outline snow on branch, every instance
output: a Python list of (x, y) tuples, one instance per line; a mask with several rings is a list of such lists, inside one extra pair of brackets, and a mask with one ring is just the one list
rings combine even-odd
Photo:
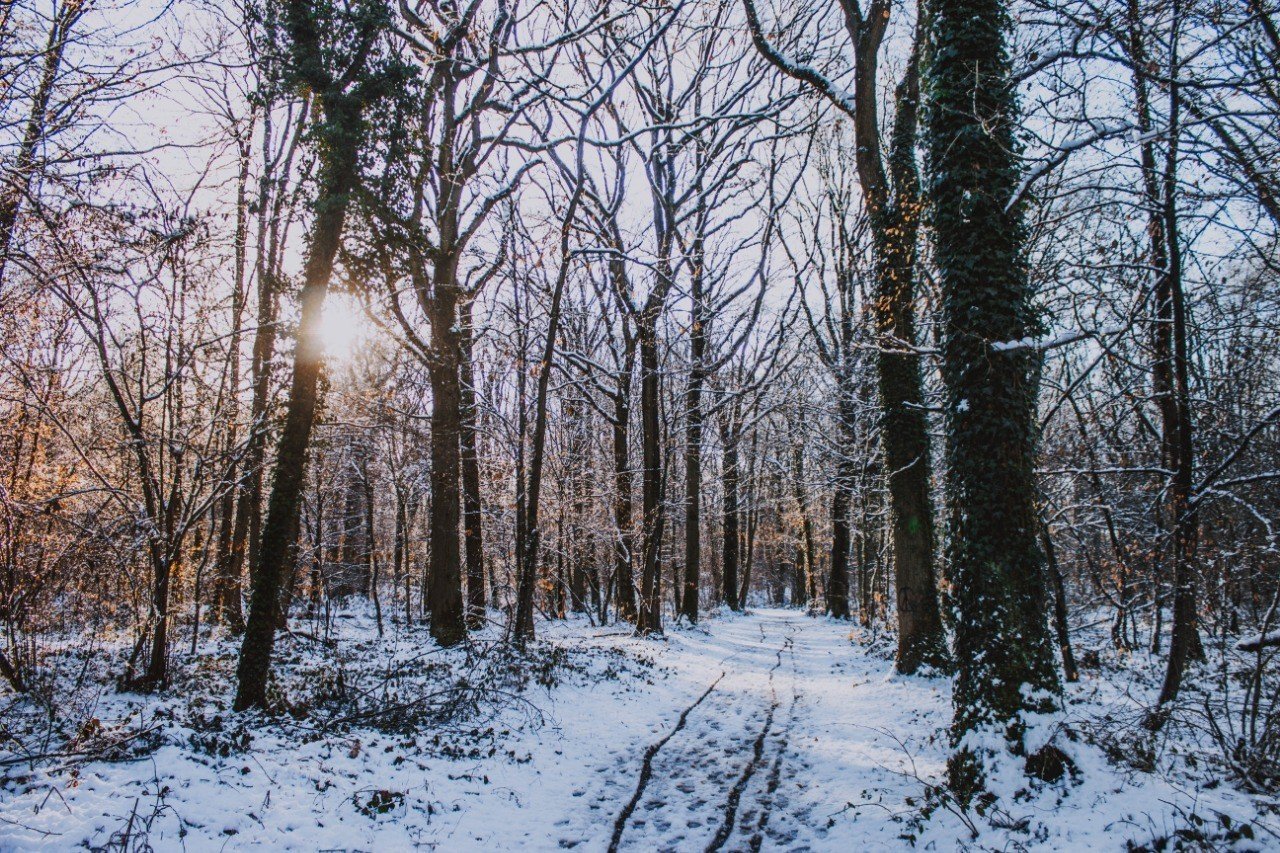
[(759, 53), (769, 62), (786, 75), (806, 83), (818, 91), (839, 109), (851, 117), (855, 116), (854, 96), (816, 69), (809, 65), (789, 58), (770, 42), (765, 35), (753, 0), (743, 0), (743, 5), (753, 42)]
[(992, 344), (992, 349), (998, 352), (1009, 352), (1025, 350), (1047, 351), (1071, 344), (1086, 339), (1094, 339), (1107, 335), (1120, 333), (1126, 330), (1128, 326), (1119, 326), (1106, 328), (1101, 330), (1073, 330), (1064, 332), (1052, 338), (1026, 337), (1012, 341), (996, 342)]
[(1280, 646), (1280, 630), (1278, 630), (1243, 638), (1236, 644), (1236, 648), (1241, 651), (1257, 651), (1263, 648), (1269, 647)]
[(1073, 153), (1103, 140), (1128, 133), (1136, 127), (1128, 121), (1105, 125), (1094, 132), (1063, 143), (1052, 156), (1039, 164), (1028, 172), (1005, 205), (1005, 212), (1011, 210), (1024, 196), (1034, 182), (1067, 160)]

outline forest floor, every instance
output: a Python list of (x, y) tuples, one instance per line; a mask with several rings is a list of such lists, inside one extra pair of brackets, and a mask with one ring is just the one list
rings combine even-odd
[(724, 614), (651, 641), (582, 620), (539, 625), (543, 635), (527, 658), (511, 655), (495, 626), (468, 649), (437, 650), (420, 626), (391, 626), (380, 639), (364, 610), (335, 619), (336, 644), (298, 635), (282, 644), (279, 684), (289, 697), (288, 713), (246, 724), (226, 711), (235, 643), (212, 637), (181, 664), (172, 689), (156, 697), (117, 693), (106, 683), (83, 682), (57, 714), (0, 696), (0, 837), (0, 849), (309, 850), (608, 850), (885, 850), (914, 845), (928, 849), (1122, 849), (1173, 840), (1250, 849), (1279, 847), (1268, 800), (1237, 791), (1203, 763), (1168, 757), (1195, 753), (1188, 743), (1165, 743), (1158, 772), (1143, 772), (1115, 755), (1150, 686), (1140, 670), (1089, 672), (1070, 690), (1066, 723), (1078, 734), (1065, 744), (1077, 768), (1071, 780), (1034, 790), (998, 790), (1000, 803), (984, 817), (958, 809), (934, 786), (944, 777), (950, 704), (948, 679), (894, 675), (891, 638), (790, 609), (757, 609), (746, 615)]

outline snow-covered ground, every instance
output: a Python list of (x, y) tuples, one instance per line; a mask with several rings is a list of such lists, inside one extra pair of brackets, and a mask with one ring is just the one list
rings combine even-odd
[[(928, 791), (944, 775), (951, 690), (947, 679), (894, 676), (886, 640), (868, 641), (848, 625), (789, 610), (758, 609), (747, 615), (721, 615), (696, 628), (671, 629), (664, 640), (637, 640), (620, 627), (593, 627), (582, 621), (542, 625), (531, 674), (495, 662), (497, 630), (471, 650), (436, 651), (420, 627), (391, 627), (383, 640), (373, 636), (366, 613), (338, 622), (347, 636), (327, 655), (300, 639), (283, 642), (284, 679), (295, 713), (245, 727), (225, 710), (234, 645), (210, 640), (164, 697), (138, 697), (99, 690), (84, 717), (95, 721), (66, 741), (65, 753), (110, 750), (112, 759), (85, 763), (72, 754), (32, 765), (15, 752), (0, 753), (0, 849), (149, 846), (155, 850), (326, 849), (555, 850), (779, 850), (848, 851), (923, 848), (1121, 850), (1203, 827), (1252, 825), (1228, 836), (1242, 849), (1278, 847), (1259, 800), (1225, 785), (1200, 786), (1116, 767), (1083, 740), (1063, 741), (1078, 767), (1074, 781), (1032, 792), (1003, 791), (998, 808), (984, 817), (962, 814)], [(1086, 721), (1125, 700), (1125, 686), (1088, 671), (1072, 689), (1068, 720)], [(31, 751), (34, 722), (25, 718), (24, 748)], [(438, 709), (436, 719), (410, 714), (424, 706)]]

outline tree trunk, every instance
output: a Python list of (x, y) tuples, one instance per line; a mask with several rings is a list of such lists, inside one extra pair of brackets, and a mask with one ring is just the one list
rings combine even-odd
[(369, 596), (369, 553), (371, 546), (365, 524), (367, 490), (364, 436), (349, 434), (347, 445), (350, 456), (346, 462), (346, 479), (344, 485), (339, 523), (340, 537), (335, 579), (332, 588), (333, 597), (341, 599), (357, 594)]
[(804, 489), (805, 483), (804, 452), (802, 444), (796, 444), (793, 449), (793, 487), (801, 522), (801, 543), (797, 548), (797, 593), (793, 597), (793, 604), (807, 604), (816, 598), (816, 551), (813, 526)]
[[(460, 507), (461, 386), (458, 323), (458, 303), (460, 292), (456, 282), (457, 258), (449, 251), (438, 252), (433, 272), (430, 318), (431, 328), (431, 357), (428, 371), (432, 388), (431, 445), (430, 587), (428, 592), (432, 636), (441, 646), (452, 646), (466, 637), (466, 627), (463, 609), (461, 557), (459, 537)], [(446, 230), (456, 226), (455, 217), (441, 215)], [(442, 234), (441, 243), (446, 246), (456, 234)]]
[(617, 614), (620, 619), (633, 622), (638, 618), (633, 572), (634, 536), (633, 501), (632, 497), (633, 477), (630, 467), (629, 434), (631, 381), (632, 373), (629, 356), (626, 365), (618, 377), (614, 407), (612, 430), (612, 446), (615, 488), (613, 510), (616, 533), (614, 544), (614, 582)]
[(691, 367), (686, 391), (685, 462), (686, 485), (685, 506), (685, 572), (679, 613), (693, 623), (697, 622), (701, 558), (701, 520), (700, 516), (702, 477), (701, 466), (702, 435), (703, 431), (702, 388), (705, 377), (705, 363), (708, 330), (703, 303), (700, 270), (695, 270), (692, 291), (693, 308), (691, 317), (690, 346)]
[(39, 80), (31, 99), (26, 126), (12, 165), (4, 176), (3, 189), (0, 193), (0, 286), (3, 285), (7, 264), (12, 248), (20, 209), (37, 171), (36, 152), (48, 133), (49, 106), (72, 29), (87, 9), (89, 4), (72, 2), (57, 5), (43, 53), (44, 61)]
[(663, 511), (660, 417), (660, 382), (657, 331), (657, 310), (646, 309), (640, 320), (638, 332), (641, 367), (642, 493), (643, 542), (641, 592), (637, 631), (642, 635), (662, 633), (661, 600), (660, 546), (662, 535)]
[[(745, 539), (743, 543), (741, 564), (742, 568), (738, 596), (738, 610), (745, 610), (752, 579), (755, 551), (755, 538), (759, 517), (759, 501), (755, 498), (756, 476), (749, 470), (747, 481), (747, 527)], [(753, 431), (749, 459), (754, 460), (758, 458), (756, 453), (759, 435), (759, 431)]]
[[(266, 690), (279, 614), (281, 588), (292, 573), (306, 459), (317, 401), (317, 385), (323, 361), (323, 343), (319, 335), (322, 312), (358, 168), (362, 117), (360, 104), (348, 96), (330, 92), (323, 95), (327, 142), (322, 159), (314, 219), (302, 278), (301, 309), (290, 389), (276, 456), (277, 461), (262, 539), (261, 563), (252, 584), (250, 610), (238, 665), (238, 684), (234, 707), (237, 711), (266, 705)], [(305, 43), (294, 51), (320, 50), (314, 43)]]
[[(1152, 273), (1151, 290), (1152, 399), (1160, 416), (1160, 459), (1163, 467), (1172, 472), (1176, 467), (1177, 448), (1176, 437), (1178, 412), (1173, 392), (1173, 357), (1172, 300), (1170, 292), (1169, 259), (1166, 247), (1166, 226), (1161, 201), (1161, 187), (1152, 130), (1148, 60), (1143, 32), (1145, 25), (1138, 0), (1129, 0), (1127, 7), (1131, 64), (1137, 122), (1141, 138), (1139, 149), (1147, 214), (1148, 266)], [(1153, 655), (1161, 650), (1163, 626), (1161, 567), (1165, 555), (1162, 548), (1154, 557), (1152, 592), (1154, 619), (1151, 647)], [(1156, 524), (1166, 531), (1167, 542), (1172, 541), (1164, 511), (1170, 508), (1171, 500), (1156, 504)], [(1117, 636), (1124, 642), (1123, 621)]]
[(740, 580), (739, 576), (741, 544), (739, 494), (739, 478), (738, 437), (732, 425), (722, 431), (723, 456), (722, 467), (723, 491), (723, 536), (722, 565), (723, 601), (734, 611), (740, 610)]
[(412, 621), (412, 611), (409, 579), (411, 563), (408, 559), (407, 549), (408, 543), (408, 525), (407, 502), (403, 488), (397, 484), (395, 491), (395, 521), (393, 541), (393, 568), (394, 582), (398, 588), (403, 580), (404, 588), (404, 616), (406, 625)]
[(368, 580), (367, 593), (372, 599), (374, 605), (376, 626), (378, 634), (381, 638), (384, 630), (380, 594), (380, 566), (376, 538), (374, 493), (373, 482), (366, 471), (364, 482), (365, 487), (364, 504), (364, 518)]
[(1078, 681), (1078, 671), (1070, 639), (1065, 580), (1056, 558), (1056, 554), (1047, 524), (1041, 524), (1041, 537), (1046, 557), (1049, 579), (1053, 586), (1054, 596), (1054, 627), (1062, 660), (1064, 677), (1065, 681), (1073, 683)]
[(585, 186), (583, 167), (583, 136), (586, 126), (584, 117), (578, 140), (577, 159), (577, 173), (574, 189), (561, 221), (559, 248), (559, 268), (552, 288), (545, 339), (540, 359), (534, 411), (535, 418), (532, 439), (524, 525), (517, 544), (522, 556), (519, 571), (519, 589), (514, 630), (517, 642), (523, 644), (534, 637), (534, 595), (540, 552), (539, 510), (548, 418), (548, 397), (562, 310), (563, 297), (571, 261), (571, 235), (575, 214), (582, 198)]
[(158, 688), (167, 685), (167, 641), (169, 622), (169, 593), (172, 570), (172, 562), (167, 554), (159, 553), (164, 546), (154, 541), (149, 548), (152, 552), (153, 581), (151, 607), (154, 626), (151, 636), (151, 648), (147, 667), (142, 682), (149, 687)]
[(1005, 735), (1014, 754), (1024, 753), (1022, 715), (1058, 708), (1060, 688), (1048, 632), (1043, 557), (1037, 541), (1038, 513), (1035, 505), (1036, 381), (1039, 352), (1033, 349), (995, 350), (996, 343), (1026, 340), (1041, 333), (1026, 268), (1022, 204), (1013, 198), (1020, 182), (1016, 140), (1017, 114), (1006, 36), (1010, 15), (1003, 0), (929, 0), (925, 14), (930, 32), (926, 145), (943, 325), (943, 378), (946, 391), (950, 576), (956, 606), (955, 653), (957, 668), (952, 735), (957, 751), (950, 764), (950, 782), (961, 802), (968, 803), (985, 785), (983, 761), (972, 748), (959, 746), (969, 732), (989, 726)]
[(890, 11), (886, 4), (879, 20), (875, 6), (859, 28), (855, 74), (855, 111), (856, 161), (872, 234), (875, 287), (872, 313), (877, 335), (877, 374), (883, 412), (881, 431), (892, 527), (898, 625), (897, 671), (912, 674), (923, 665), (944, 666), (947, 658), (934, 569), (933, 513), (930, 495), (930, 448), (918, 356), (909, 349), (915, 345), (915, 271), (919, 205), (915, 152), (917, 131), (918, 49), (914, 44), (903, 80), (896, 91), (896, 112), (888, 162), (893, 187), (890, 193), (881, 154), (876, 81), (880, 48)]
[[(232, 315), (233, 329), (229, 347), (228, 382), (228, 404), (226, 412), (228, 453), (236, 450), (240, 412), (240, 369), (243, 314), (247, 273), (248, 202), (247, 195), (250, 161), (249, 133), (243, 130), (239, 141), (240, 167), (237, 184), (235, 244), (235, 274), (232, 297)], [(236, 504), (237, 492), (244, 501), (240, 479), (234, 464), (227, 473), (235, 486), (227, 488), (221, 499), (218, 512), (219, 530), (216, 552), (213, 598), (215, 619), (228, 627), (233, 634), (241, 633), (244, 626), (241, 598), (241, 562), (236, 552), (235, 530), (239, 513)]]
[(474, 332), (471, 300), (467, 299), (462, 303), (459, 330), (461, 351), (460, 376), (461, 409), (460, 456), (462, 480), (464, 539), (467, 581), (467, 619), (469, 627), (476, 628), (483, 624), (486, 607), (485, 578), (482, 527), (483, 523), (477, 437), (477, 406), (474, 382), (473, 355)]
[(829, 579), (826, 588), (826, 612), (834, 618), (845, 619), (850, 617), (848, 564), (851, 542), (850, 515), (850, 497), (853, 486), (855, 461), (852, 457), (854, 412), (854, 393), (848, 367), (841, 366), (839, 380), (839, 398), (838, 405), (840, 438), (836, 463), (837, 476), (832, 495), (831, 514), (832, 538)]
[(1187, 322), (1188, 313), (1183, 284), (1181, 246), (1177, 205), (1177, 173), (1180, 126), (1177, 46), (1181, 28), (1181, 4), (1174, 0), (1169, 71), (1172, 75), (1169, 85), (1169, 129), (1161, 201), (1167, 267), (1157, 291), (1157, 316), (1160, 327), (1166, 329), (1171, 348), (1173, 383), (1166, 408), (1174, 421), (1164, 423), (1165, 443), (1171, 455), (1170, 511), (1173, 528), (1173, 603), (1169, 659), (1159, 699), (1161, 707), (1177, 698), (1188, 663), (1205, 659), (1197, 624), (1197, 579), (1196, 556), (1198, 533), (1198, 516), (1193, 499), (1194, 446), (1191, 408)]
[(566, 576), (565, 559), (565, 552), (567, 545), (567, 538), (565, 534), (565, 519), (566, 511), (563, 488), (561, 490), (558, 508), (556, 530), (556, 546), (555, 551), (556, 557), (554, 581), (550, 591), (550, 616), (554, 619), (565, 619), (567, 615), (567, 594), (568, 580)]
[[(275, 258), (259, 256), (256, 322), (250, 367), (253, 386), (250, 414), (250, 433), (247, 438), (241, 479), (237, 486), (239, 494), (232, 540), (233, 563), (229, 571), (237, 578), (243, 578), (247, 566), (251, 587), (260, 562), (262, 509), (267, 422), (267, 410), (271, 388), (271, 363), (274, 358), (276, 346), (279, 284), (275, 271)], [(263, 237), (268, 230), (263, 210), (258, 234)], [(264, 179), (258, 202), (265, 207), (266, 192)], [(264, 120), (264, 126), (269, 128), (269, 114)]]
[(590, 460), (588, 430), (583, 399), (571, 398), (564, 402), (566, 425), (569, 434), (567, 461), (571, 469), (566, 476), (569, 515), (567, 540), (564, 544), (568, 566), (569, 606), (575, 614), (588, 612), (588, 575), (586, 561), (589, 541), (585, 523), (587, 508), (587, 481), (586, 470)]

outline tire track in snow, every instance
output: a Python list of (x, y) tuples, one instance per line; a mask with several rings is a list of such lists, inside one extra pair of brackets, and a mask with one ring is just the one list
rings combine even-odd
[(650, 746), (646, 751), (636, 789), (630, 800), (616, 819), (608, 853), (616, 853), (625, 827), (641, 798), (652, 775), (652, 765), (654, 758), (662, 747), (684, 728), (689, 715), (696, 708), (706, 699), (725, 676), (723, 670), (718, 678), (689, 706), (681, 714), (675, 727), (665, 736)]
[[(776, 627), (787, 632), (780, 647), (772, 647), (774, 660), (767, 672), (768, 698), (761, 696), (759, 677), (766, 675), (762, 667), (748, 666), (734, 672), (740, 676), (721, 685), (713, 696), (711, 687), (683, 712), (676, 728), (647, 749), (636, 791), (615, 822), (609, 850), (616, 851), (624, 845), (649, 850), (697, 850), (707, 842), (695, 840), (702, 827), (717, 828), (706, 849), (720, 851), (733, 835), (745, 795), (748, 802), (757, 798), (748, 795), (777, 735), (777, 713), (781, 703), (775, 681), (788, 651), (794, 668), (796, 627), (792, 621), (767, 619), (757, 623), (761, 638), (755, 643), (742, 636), (734, 642), (740, 647), (724, 660), (768, 654)], [(782, 735), (783, 748), (794, 717), (794, 702)], [(720, 806), (714, 805), (716, 797), (701, 794), (718, 790), (723, 798)], [(777, 755), (770, 773), (780, 773), (781, 754)], [(743, 816), (743, 829), (747, 831), (752, 813)], [(793, 678), (793, 694), (798, 682)]]
[(792, 670), (792, 695), (786, 724), (780, 734), (777, 750), (767, 778), (765, 791), (760, 801), (760, 811), (755, 830), (749, 842), (750, 850), (756, 853), (761, 850), (764, 838), (776, 799), (780, 783), (782, 762), (787, 750), (791, 733), (795, 723), (796, 709), (800, 698), (799, 685), (799, 675), (796, 659), (793, 633), (788, 639)]
[[(781, 667), (784, 652), (790, 651), (794, 669), (794, 626), (788, 621), (786, 625), (788, 633), (777, 652), (776, 661), (768, 675), (772, 699), (763, 725), (752, 745), (752, 758), (745, 766), (727, 798), (721, 823), (713, 840), (706, 848), (706, 853), (715, 853), (721, 849), (732, 835), (742, 796), (760, 765), (777, 710), (780, 705), (775, 681), (776, 673)], [(794, 720), (794, 706), (799, 694), (795, 692), (795, 682), (793, 678), (793, 698), (790, 715), (786, 727), (781, 734), (780, 744), (770, 770), (771, 787), (767, 784), (765, 793), (770, 794), (776, 787), (788, 735)], [(771, 798), (762, 798), (760, 819), (751, 842), (752, 848), (758, 850), (762, 839), (761, 833), (772, 805)]]

